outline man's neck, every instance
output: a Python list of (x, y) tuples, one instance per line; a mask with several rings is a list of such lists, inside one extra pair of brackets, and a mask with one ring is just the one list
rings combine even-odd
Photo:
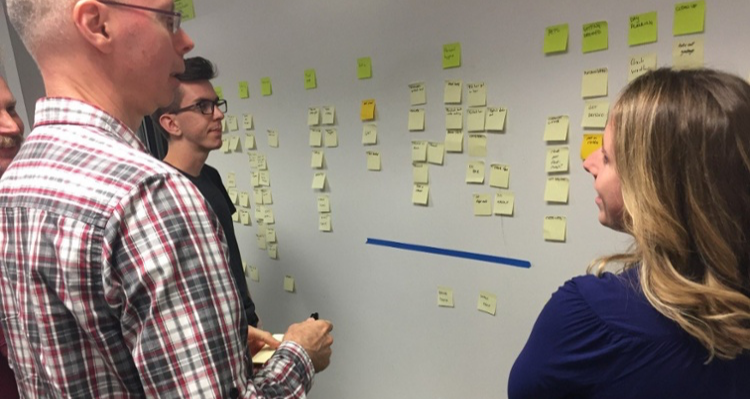
[(198, 177), (205, 163), (209, 153), (184, 151), (177, 146), (170, 144), (169, 149), (163, 161), (167, 163), (187, 174), (194, 177)]

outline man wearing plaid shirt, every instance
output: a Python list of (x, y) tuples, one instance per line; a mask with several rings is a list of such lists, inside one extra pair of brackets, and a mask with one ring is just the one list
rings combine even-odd
[(180, 19), (172, 0), (7, 0), (10, 19), (40, 68), (48, 96), (37, 103), (34, 129), (0, 182), (0, 318), (9, 346), (9, 360), (16, 373), (22, 397), (116, 397), (225, 398), (305, 397), (314, 375), (329, 366), (332, 324), (311, 319), (291, 326), (273, 358), (249, 381), (244, 342), (237, 329), (244, 317), (228, 267), (226, 242), (219, 223), (195, 187), (175, 170), (149, 156), (133, 131), (144, 115), (170, 103), (184, 65), (181, 57), (193, 48), (193, 42), (179, 26)]

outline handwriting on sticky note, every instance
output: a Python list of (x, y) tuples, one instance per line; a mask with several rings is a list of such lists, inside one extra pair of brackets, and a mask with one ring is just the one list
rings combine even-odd
[(569, 147), (552, 147), (547, 150), (546, 165), (545, 169), (547, 173), (554, 173), (567, 172), (569, 165)]
[(413, 187), (412, 200), (413, 204), (425, 206), (428, 205), (429, 191), (429, 185), (425, 184), (415, 183)]
[(469, 107), (482, 107), (486, 106), (486, 86), (484, 82), (480, 83), (467, 83), (467, 91), (468, 103)]
[(443, 47), (443, 69), (461, 67), (461, 44), (457, 42), (455, 43), (445, 44)]
[(417, 82), (409, 84), (410, 94), (410, 104), (411, 106), (426, 104), (426, 91), (424, 82)]
[(424, 163), (413, 163), (413, 183), (428, 184), (429, 182), (429, 168), (428, 164)]
[(463, 128), (463, 107), (446, 107), (446, 129), (453, 130), (458, 130)]
[(494, 212), (495, 215), (512, 216), (514, 212), (514, 202), (515, 198), (513, 193), (508, 191), (495, 193)]
[(504, 131), (507, 112), (507, 109), (504, 107), (487, 107), (485, 127), (487, 131)]
[(544, 200), (547, 202), (556, 203), (568, 203), (569, 191), (569, 187), (570, 183), (568, 177), (549, 177), (546, 184), (544, 196)]
[(469, 108), (467, 111), (467, 116), (468, 132), (480, 132), (485, 130), (486, 110), (485, 108)]
[(464, 134), (462, 130), (458, 129), (447, 130), (444, 143), (445, 145), (445, 151), (453, 153), (463, 153), (463, 142)]
[(270, 259), (278, 259), (278, 244), (276, 243), (268, 243), (267, 253), (268, 253)]
[(313, 179), (312, 188), (318, 190), (322, 190), (325, 188), (326, 178), (326, 174), (323, 172), (316, 172), (314, 175)]
[(543, 233), (543, 237), (545, 241), (551, 241), (564, 242), (566, 239), (566, 225), (567, 221), (565, 216), (546, 216), (544, 220)]
[(310, 107), (308, 110), (308, 118), (307, 122), (308, 126), (314, 126), (320, 124), (320, 109), (316, 107)]
[(368, 79), (372, 77), (372, 62), (370, 57), (364, 57), (362, 58), (358, 58), (357, 63), (357, 75), (358, 79)]
[(326, 232), (331, 232), (332, 230), (332, 218), (330, 213), (320, 213), (319, 216), (319, 231)]
[(333, 106), (326, 106), (322, 107), (322, 124), (329, 125), (331, 125), (335, 123), (335, 107)]
[(319, 213), (330, 213), (331, 209), (330, 204), (330, 199), (328, 195), (319, 195), (317, 198), (317, 209)]
[(703, 0), (697, 1), (679, 3), (675, 5), (674, 15), (673, 34), (676, 36), (696, 33), (700, 33), (704, 31), (705, 15), (705, 1)]
[(284, 290), (291, 293), (295, 291), (295, 282), (294, 278), (290, 275), (285, 275), (284, 280), (283, 287), (284, 285)]
[(427, 162), (427, 141), (412, 141), (412, 162)]
[(317, 86), (317, 80), (316, 73), (315, 69), (308, 69), (304, 71), (304, 86), (306, 90), (315, 89)]
[(322, 133), (321, 129), (317, 128), (311, 128), (309, 134), (309, 145), (312, 147), (321, 147), (322, 145)]
[(628, 68), (628, 82), (629, 82), (651, 70), (656, 69), (657, 65), (657, 58), (656, 54), (648, 54), (646, 55), (639, 55), (630, 57)]
[(263, 77), (265, 78), (261, 78), (261, 92), (262, 96), (268, 96), (272, 95), (272, 85), (271, 78), (269, 77)]
[(380, 152), (376, 151), (366, 151), (367, 159), (367, 170), (372, 171), (381, 171), (381, 157)]
[(485, 176), (485, 166), (484, 161), (469, 161), (467, 164), (466, 179), (466, 183), (473, 184), (483, 184)]
[(226, 115), (227, 126), (230, 131), (237, 131), (239, 128), (237, 117), (234, 115)]
[(584, 70), (583, 74), (582, 83), (581, 94), (583, 98), (608, 96), (608, 68), (603, 67), (588, 70)]
[(249, 98), (249, 86), (247, 81), (240, 81), (238, 85), (238, 95), (240, 99), (244, 99)]
[(567, 51), (569, 29), (568, 24), (561, 24), (559, 25), (550, 26), (545, 29), (545, 33), (543, 49), (544, 54), (549, 54), (563, 52)]
[(704, 65), (704, 40), (701, 38), (694, 38), (690, 40), (676, 41), (673, 46), (673, 67), (676, 69), (693, 69), (702, 68)]
[(494, 316), (496, 313), (497, 302), (497, 298), (494, 294), (484, 291), (480, 291), (477, 308), (480, 311)]
[(444, 104), (460, 104), (462, 97), (462, 80), (446, 80), (444, 90)]
[(323, 168), (324, 160), (324, 152), (320, 150), (315, 150), (312, 152), (311, 167), (315, 169), (319, 169)]
[(566, 115), (557, 115), (555, 116), (551, 116), (547, 118), (543, 139), (545, 141), (566, 141), (569, 129), (569, 117)]
[(630, 46), (634, 46), (643, 44), (656, 42), (658, 35), (657, 11), (645, 13), (630, 16), (629, 21), (628, 44)]
[(453, 292), (452, 288), (440, 286), (438, 288), (438, 294), (437, 305), (440, 307), (454, 307)]
[(491, 194), (473, 194), (473, 204), (474, 216), (492, 216), (492, 204)]
[(377, 125), (370, 123), (363, 125), (363, 130), (362, 143), (365, 145), (373, 145), (377, 144)]
[(427, 150), (427, 162), (432, 164), (443, 165), (445, 149), (444, 144), (435, 142), (429, 142)]
[(584, 160), (595, 151), (602, 147), (603, 139), (603, 133), (593, 133), (591, 134), (584, 134), (582, 142), (580, 155), (582, 160)]
[(245, 146), (246, 150), (252, 150), (256, 148), (255, 138), (254, 134), (250, 133), (246, 133)]
[(362, 100), (361, 111), (360, 117), (362, 121), (370, 121), (375, 119), (375, 112), (376, 106), (375, 99), (368, 99)]
[(587, 101), (584, 105), (584, 112), (582, 120), (582, 127), (587, 128), (605, 128), (607, 122), (609, 109), (609, 101)]
[(338, 145), (338, 138), (337, 129), (335, 128), (326, 128), (325, 130), (324, 141), (325, 146), (330, 148), (337, 147)]
[(279, 136), (277, 131), (272, 129), (267, 130), (267, 131), (269, 147), (276, 148), (280, 147), (279, 146)]
[(409, 113), (408, 128), (409, 131), (423, 131), (425, 128), (425, 109), (410, 109)]
[(505, 164), (498, 164), (496, 163), (491, 165), (490, 182), (490, 186), (498, 188), (508, 188), (509, 184), (510, 166)]
[(608, 21), (600, 21), (598, 22), (589, 23), (583, 25), (583, 38), (582, 49), (583, 53), (587, 53), (596, 51), (605, 50), (608, 48)]

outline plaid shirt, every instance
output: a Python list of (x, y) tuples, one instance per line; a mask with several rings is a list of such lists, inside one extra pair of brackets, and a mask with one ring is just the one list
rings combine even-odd
[(244, 339), (236, 328), (243, 316), (226, 257), (227, 249), (220, 225), (195, 187), (178, 172), (150, 156), (132, 131), (108, 114), (79, 100), (42, 98), (37, 104), (35, 128), (0, 182), (0, 321), (9, 344), (9, 355), (22, 395), (37, 398), (131, 397), (208, 398), (239, 397), (304, 397), (312, 385), (313, 365), (304, 350), (295, 343), (285, 341), (266, 367), (249, 382)]

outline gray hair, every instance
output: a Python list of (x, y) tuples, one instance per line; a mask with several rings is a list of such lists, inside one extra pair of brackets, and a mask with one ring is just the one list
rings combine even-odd
[(66, 26), (71, 24), (70, 20), (73, 6), (77, 0), (7, 0), (7, 11), (11, 22), (30, 53), (36, 60), (39, 51), (43, 44), (49, 47), (58, 43)]

